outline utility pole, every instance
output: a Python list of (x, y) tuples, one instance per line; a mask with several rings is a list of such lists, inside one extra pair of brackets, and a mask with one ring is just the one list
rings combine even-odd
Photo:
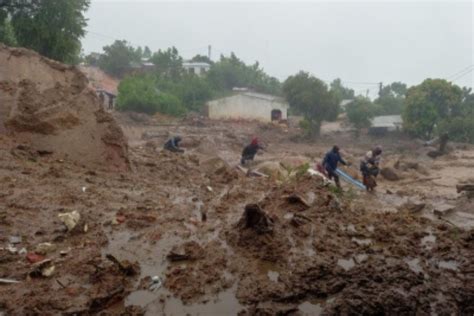
[(208, 57), (210, 61), (211, 59), (211, 49), (212, 49), (211, 45), (208, 45)]
[(379, 84), (379, 97), (381, 95), (382, 89), (383, 88), (383, 84), (381, 81)]

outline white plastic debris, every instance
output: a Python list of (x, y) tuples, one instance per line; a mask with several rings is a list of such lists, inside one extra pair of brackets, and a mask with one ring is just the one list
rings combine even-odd
[(69, 254), (71, 252), (71, 248), (69, 247), (68, 249), (64, 250), (62, 250), (59, 252), (61, 256), (65, 256)]
[(36, 277), (41, 276), (46, 277), (50, 277), (54, 274), (55, 270), (55, 267), (52, 260), (50, 259), (46, 259), (44, 260), (34, 264), (34, 268), (30, 275)]
[(87, 189), (84, 185), (82, 188), (82, 192), (85, 193)]
[(46, 254), (51, 252), (55, 250), (56, 248), (57, 247), (53, 244), (48, 242), (44, 242), (37, 245), (35, 249), (35, 253), (42, 255), (46, 255)]
[(80, 215), (77, 211), (73, 211), (73, 212), (66, 213), (62, 213), (58, 214), (59, 219), (67, 226), (69, 232), (70, 231), (77, 225), (80, 220), (81, 216)]
[(11, 279), (0, 278), (0, 284), (10, 284), (19, 283), (20, 281), (15, 280)]
[(18, 244), (22, 242), (22, 237), (20, 236), (10, 236), (9, 239), (10, 244)]
[(7, 249), (10, 253), (14, 254), (18, 252), (18, 249), (14, 246), (10, 244), (6, 247), (6, 251)]
[(155, 291), (162, 287), (163, 282), (162, 279), (158, 276), (154, 276), (153, 275), (151, 284), (149, 288), (151, 291)]
[(50, 265), (50, 266), (43, 268), (41, 271), (42, 276), (47, 277), (49, 277), (53, 275), (55, 270), (55, 266), (54, 265)]

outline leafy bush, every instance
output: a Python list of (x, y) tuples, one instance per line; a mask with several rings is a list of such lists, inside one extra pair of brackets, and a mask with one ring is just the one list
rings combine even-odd
[(117, 108), (122, 111), (132, 111), (150, 114), (158, 112), (165, 114), (176, 116), (180, 116), (186, 112), (186, 110), (183, 106), (178, 98), (170, 94), (161, 92), (155, 87), (155, 82), (151, 77), (145, 76), (134, 76), (122, 80), (118, 88), (119, 93), (117, 101)]
[(159, 90), (173, 95), (177, 97), (187, 110), (192, 111), (200, 111), (207, 101), (211, 99), (214, 93), (211, 87), (205, 78), (203, 78), (193, 75), (186, 75), (176, 81), (171, 81), (166, 78), (161, 77), (157, 79), (157, 86)]
[(464, 117), (456, 117), (450, 120), (445, 120), (439, 124), (438, 129), (439, 134), (448, 133), (449, 137), (454, 141), (463, 142), (474, 143), (474, 116), (466, 116)]
[(367, 128), (371, 126), (371, 120), (374, 116), (374, 106), (370, 100), (370, 99), (363, 97), (358, 97), (346, 108), (347, 115), (350, 122), (358, 131), (363, 128)]

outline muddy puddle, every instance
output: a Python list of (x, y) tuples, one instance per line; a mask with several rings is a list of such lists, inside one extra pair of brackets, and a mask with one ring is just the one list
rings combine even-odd
[(327, 306), (331, 305), (334, 300), (334, 297), (330, 297), (330, 298), (322, 300), (323, 299), (317, 300), (305, 301), (298, 305), (298, 309), (302, 316), (316, 316), (323, 315), (323, 311)]
[(133, 292), (126, 300), (126, 305), (137, 305), (142, 307), (146, 311), (144, 315), (163, 315), (170, 316), (193, 315), (197, 316), (220, 315), (236, 315), (244, 308), (238, 301), (235, 295), (236, 289), (235, 286), (221, 292), (215, 296), (212, 296), (205, 299), (208, 302), (202, 303), (198, 303), (185, 305), (181, 300), (173, 296), (165, 289), (155, 292), (144, 291), (144, 290)]

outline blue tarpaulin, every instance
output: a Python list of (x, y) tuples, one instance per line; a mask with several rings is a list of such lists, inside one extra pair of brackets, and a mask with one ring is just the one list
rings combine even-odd
[(364, 184), (354, 179), (350, 176), (338, 168), (337, 167), (336, 172), (342, 179), (351, 184), (363, 190), (366, 190), (366, 188)]

